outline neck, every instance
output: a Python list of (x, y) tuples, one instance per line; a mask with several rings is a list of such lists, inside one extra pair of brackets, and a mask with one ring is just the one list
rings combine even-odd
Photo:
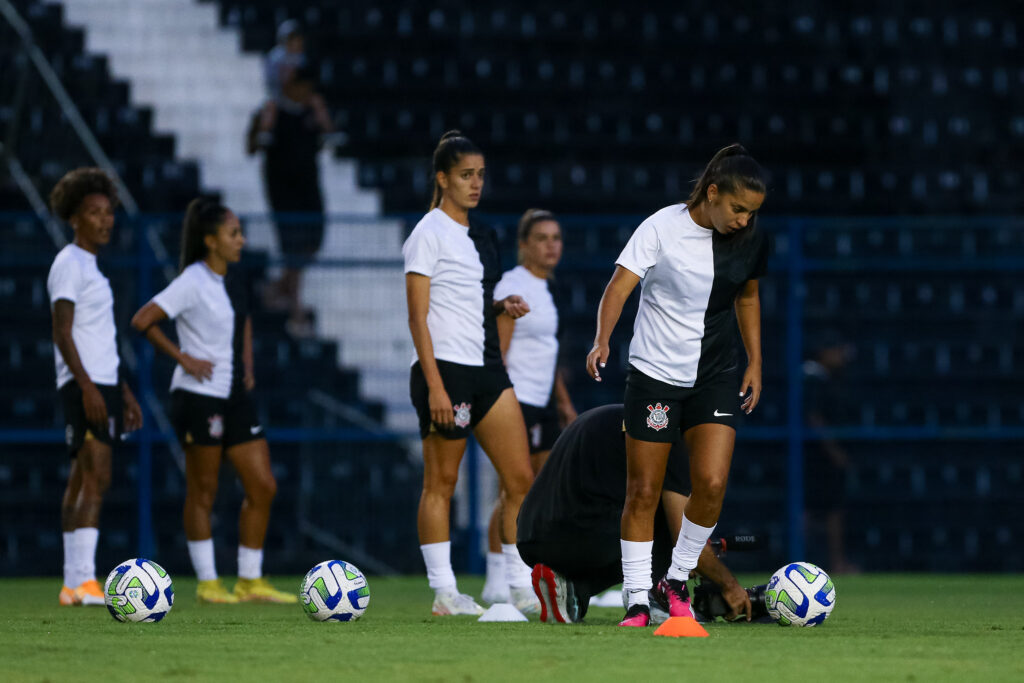
[(442, 198), (439, 208), (451, 218), (458, 223), (465, 226), (469, 226), (468, 215), (468, 210), (458, 206), (446, 198)]
[(215, 273), (222, 276), (226, 274), (227, 270), (227, 261), (215, 254), (210, 253), (204, 260), (205, 264)]
[(552, 269), (543, 267), (537, 264), (524, 262), (522, 265), (532, 274), (537, 277), (546, 280), (551, 276)]
[(691, 209), (689, 213), (692, 220), (699, 226), (706, 229), (713, 229), (713, 226), (707, 216), (706, 209), (706, 202), (702, 202)]
[(72, 243), (80, 248), (95, 255), (98, 253), (99, 247), (95, 244), (82, 239), (77, 233)]

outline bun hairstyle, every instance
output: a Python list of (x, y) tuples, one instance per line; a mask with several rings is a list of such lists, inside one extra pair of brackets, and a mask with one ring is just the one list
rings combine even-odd
[(225, 219), (229, 209), (214, 199), (206, 197), (200, 197), (191, 201), (187, 208), (183, 224), (179, 267), (181, 271), (193, 263), (203, 259), (207, 256), (207, 248), (204, 239), (207, 235), (216, 235), (218, 229)]
[(63, 221), (68, 222), (77, 212), (86, 196), (93, 194), (100, 194), (106, 196), (110, 202), (112, 208), (117, 208), (119, 201), (116, 186), (111, 178), (102, 169), (94, 167), (81, 167), (68, 172), (60, 179), (51, 192), (49, 199), (51, 208), (54, 214)]
[(440, 205), (443, 193), (442, 189), (436, 178), (438, 172), (448, 173), (459, 161), (464, 156), (472, 154), (482, 154), (480, 148), (458, 130), (451, 130), (443, 134), (433, 154), (433, 194), (429, 209), (432, 210)]
[[(533, 226), (540, 222), (547, 221), (558, 221), (552, 212), (544, 209), (530, 208), (521, 217), (518, 223), (517, 234), (517, 244), (520, 244), (528, 240)], [(523, 261), (522, 253), (520, 250), (518, 257), (518, 261), (521, 265)]]
[(732, 193), (742, 188), (760, 193), (766, 193), (766, 174), (758, 163), (741, 144), (735, 143), (719, 150), (710, 161), (698, 179), (687, 203), (691, 209), (706, 200), (708, 187), (714, 183), (720, 193)]

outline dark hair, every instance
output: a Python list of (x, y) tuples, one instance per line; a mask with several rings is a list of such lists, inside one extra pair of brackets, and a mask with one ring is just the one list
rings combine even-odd
[(706, 200), (708, 187), (715, 183), (720, 193), (732, 193), (741, 188), (764, 194), (767, 184), (764, 170), (742, 145), (735, 143), (718, 150), (695, 183), (695, 187), (687, 201), (687, 206), (691, 209)]
[(66, 223), (77, 212), (86, 196), (93, 194), (106, 195), (113, 209), (119, 204), (116, 186), (112, 180), (103, 169), (92, 167), (83, 167), (68, 172), (61, 178), (50, 193), (50, 205), (53, 213)]
[(433, 194), (429, 209), (432, 210), (440, 205), (443, 192), (436, 178), (438, 172), (448, 173), (452, 167), (456, 165), (463, 156), (482, 153), (479, 147), (458, 130), (452, 130), (443, 134), (433, 154)]
[(221, 204), (216, 199), (205, 197), (199, 197), (189, 203), (183, 223), (179, 266), (182, 271), (191, 264), (205, 258), (208, 250), (203, 239), (208, 235), (216, 235), (218, 229), (225, 219), (229, 209)]

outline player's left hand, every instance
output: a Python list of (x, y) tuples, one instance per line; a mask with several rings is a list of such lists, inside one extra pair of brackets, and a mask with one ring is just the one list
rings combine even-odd
[(141, 429), (143, 425), (143, 416), (141, 408), (131, 391), (125, 387), (122, 394), (124, 431), (127, 433)]
[(735, 581), (722, 589), (722, 597), (732, 610), (724, 617), (728, 620), (733, 621), (740, 618), (745, 614), (746, 621), (750, 622), (752, 614), (752, 608), (749, 597), (746, 590)]
[(255, 379), (254, 375), (252, 371), (247, 371), (244, 375), (243, 380), (244, 388), (248, 391), (252, 391), (255, 386)]
[(739, 395), (742, 400), (741, 408), (748, 416), (758, 404), (762, 388), (762, 378), (761, 367), (758, 365), (748, 365), (743, 377)]
[(527, 314), (531, 310), (528, 304), (520, 295), (511, 295), (500, 301), (503, 312), (513, 319), (517, 319)]

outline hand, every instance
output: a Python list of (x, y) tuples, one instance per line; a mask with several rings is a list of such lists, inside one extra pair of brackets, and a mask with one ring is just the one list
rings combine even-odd
[(567, 405), (559, 405), (557, 409), (560, 425), (563, 429), (574, 421), (578, 416), (577, 412), (572, 404), (568, 403)]
[(432, 422), (440, 431), (451, 431), (455, 426), (453, 405), (445, 389), (442, 387), (435, 389), (431, 389), (428, 394), (428, 400)]
[(246, 391), (252, 391), (255, 386), (255, 379), (254, 374), (251, 370), (245, 372), (243, 379), (243, 384)]
[(586, 360), (586, 366), (588, 374), (598, 382), (602, 381), (598, 370), (605, 367), (610, 351), (607, 344), (596, 344), (588, 354)]
[(746, 617), (746, 621), (750, 622), (752, 614), (752, 607), (747, 592), (734, 580), (733, 582), (722, 589), (722, 597), (732, 610), (724, 617), (731, 621), (741, 618), (745, 612)]
[(743, 377), (739, 395), (743, 400), (741, 408), (748, 415), (752, 412), (758, 403), (762, 389), (761, 366), (748, 365)]
[(143, 416), (141, 408), (131, 391), (125, 386), (122, 393), (123, 411), (123, 423), (125, 432), (131, 432), (142, 428), (143, 424)]
[(500, 302), (504, 313), (508, 315), (513, 319), (517, 319), (527, 314), (531, 310), (528, 304), (521, 296), (515, 295), (510, 295)]
[(194, 358), (186, 354), (182, 354), (182, 358), (180, 364), (185, 372), (194, 377), (201, 382), (212, 378), (213, 370), (213, 363), (209, 361)]
[(100, 429), (105, 431), (107, 428), (108, 417), (106, 404), (101, 393), (93, 383), (89, 381), (81, 387), (82, 393), (82, 401), (86, 419), (89, 424)]

